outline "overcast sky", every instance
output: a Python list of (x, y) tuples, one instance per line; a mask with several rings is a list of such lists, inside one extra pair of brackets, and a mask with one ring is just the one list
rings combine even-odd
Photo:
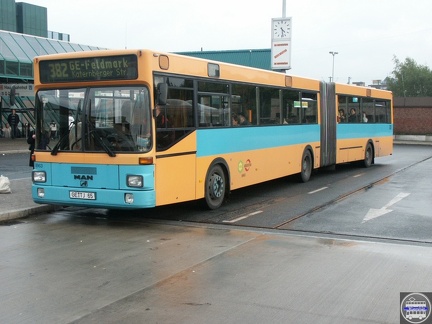
[[(220, 0), (216, 1), (196, 0), (125, 0), (121, 1), (99, 0), (22, 0), (28, 3), (46, 7), (48, 11), (48, 30), (70, 34), (71, 42), (115, 49), (145, 48), (168, 52), (230, 50), (271, 48), (271, 19), (283, 16), (283, 0), (254, 1), (250, 0)], [(377, 79), (381, 80), (390, 75), (394, 67), (393, 56), (403, 61), (409, 56), (418, 63), (432, 67), (432, 0), (327, 0), (286, 0), (286, 17), (292, 17), (292, 69), (287, 73), (327, 81), (332, 73), (332, 56), (328, 51), (335, 51), (335, 82), (347, 83), (350, 77), (352, 82), (362, 81), (368, 84)]]

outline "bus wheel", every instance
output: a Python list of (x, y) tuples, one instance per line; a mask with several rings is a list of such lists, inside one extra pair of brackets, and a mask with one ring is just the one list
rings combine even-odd
[(205, 189), (205, 200), (207, 205), (209, 209), (216, 209), (220, 207), (225, 199), (226, 185), (225, 180), (226, 182), (225, 173), (220, 165), (213, 165), (210, 169), (208, 173), (206, 178)]
[(306, 182), (309, 181), (310, 178), (312, 173), (312, 159), (310, 151), (307, 149), (306, 149), (303, 154), (301, 165), (300, 179), (302, 182)]
[(372, 165), (373, 157), (373, 149), (371, 144), (369, 142), (366, 147), (365, 153), (365, 157), (363, 163), (363, 167), (367, 168), (371, 166)]

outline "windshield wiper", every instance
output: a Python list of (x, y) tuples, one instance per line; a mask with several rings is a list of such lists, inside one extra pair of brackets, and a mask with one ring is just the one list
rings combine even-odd
[(97, 143), (101, 145), (101, 146), (107, 154), (111, 157), (115, 157), (116, 155), (108, 145), (106, 145), (106, 144), (101, 137), (97, 134), (96, 129), (93, 130), (89, 132), (89, 133)]
[(65, 139), (68, 138), (70, 131), (69, 129), (66, 133), (60, 138), (58, 142), (54, 147), (51, 152), (51, 155), (57, 155), (57, 153), (60, 147), (63, 143), (64, 141), (65, 143)]

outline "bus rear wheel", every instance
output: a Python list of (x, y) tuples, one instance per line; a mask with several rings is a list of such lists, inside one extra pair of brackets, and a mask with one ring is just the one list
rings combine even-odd
[(367, 168), (371, 166), (373, 161), (373, 149), (371, 144), (369, 142), (366, 147), (364, 160), (363, 163), (363, 167)]
[(226, 188), (226, 177), (224, 171), (220, 165), (213, 165), (209, 170), (206, 178), (205, 187), (205, 198), (206, 204), (209, 209), (215, 209), (219, 208), (222, 204), (225, 198)]
[(300, 178), (301, 182), (305, 182), (309, 181), (310, 178), (312, 173), (312, 159), (310, 151), (307, 149), (306, 149), (303, 154), (301, 162), (301, 170), (299, 178)]

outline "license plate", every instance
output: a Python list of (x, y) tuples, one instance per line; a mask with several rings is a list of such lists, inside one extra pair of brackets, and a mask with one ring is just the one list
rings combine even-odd
[(85, 192), (71, 191), (69, 192), (71, 200), (72, 199), (80, 199), (91, 200), (95, 200), (96, 198), (96, 194), (93, 192)]

